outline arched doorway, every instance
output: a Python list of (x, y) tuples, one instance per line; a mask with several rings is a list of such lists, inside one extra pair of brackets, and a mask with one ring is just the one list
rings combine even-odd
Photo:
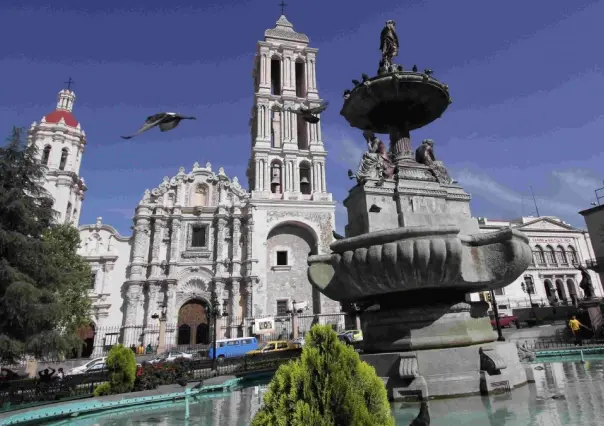
[(553, 284), (550, 279), (545, 279), (544, 282), (544, 286), (547, 298), (550, 304), (550, 305), (554, 305), (557, 301), (557, 299)]
[(567, 279), (566, 283), (567, 285), (569, 296), (574, 306), (578, 300), (577, 291), (577, 289), (575, 283), (572, 279)]
[(89, 358), (92, 354), (94, 350), (94, 342), (96, 333), (96, 329), (94, 323), (90, 323), (89, 325), (83, 326), (77, 329), (76, 334), (82, 341), (82, 345), (75, 349), (72, 354), (72, 358)]
[(183, 305), (179, 310), (178, 319), (178, 334), (177, 341), (179, 345), (208, 344), (210, 340), (208, 319), (207, 314), (207, 306), (206, 302), (199, 300), (191, 300)]

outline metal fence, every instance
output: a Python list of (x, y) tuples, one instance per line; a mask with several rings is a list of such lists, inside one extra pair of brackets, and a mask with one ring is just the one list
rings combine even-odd
[[(152, 325), (119, 326), (111, 327), (100, 327), (95, 329), (93, 338), (88, 341), (81, 355), (82, 358), (106, 356), (111, 347), (119, 343), (127, 347), (136, 348), (137, 354), (142, 355), (156, 353), (158, 347), (162, 346), (166, 350), (178, 350), (188, 352), (194, 352), (207, 349), (213, 338), (214, 326), (210, 320), (210, 324), (165, 324), (164, 338), (163, 345), (160, 344), (160, 326), (156, 324)], [(274, 329), (262, 334), (254, 334), (254, 323), (269, 316), (251, 318), (237, 317), (218, 317), (216, 334), (218, 339), (254, 336), (261, 342), (272, 340), (290, 340), (296, 335), (302, 338), (314, 324), (331, 325), (336, 332), (344, 331), (346, 313), (335, 314), (297, 315), (296, 321), (292, 315), (274, 317)], [(297, 333), (294, 333), (294, 322), (297, 322)]]

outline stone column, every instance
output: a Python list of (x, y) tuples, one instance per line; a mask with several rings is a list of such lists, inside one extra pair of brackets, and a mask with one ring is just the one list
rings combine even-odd
[(126, 327), (134, 327), (136, 323), (140, 297), (142, 293), (142, 283), (134, 282), (130, 282), (127, 289), (126, 296), (126, 310), (125, 321), (124, 323)]
[(297, 115), (293, 113), (290, 113), (291, 120), (290, 121), (290, 127), (291, 139), (292, 143), (294, 143), (298, 144), (297, 119)]
[(323, 161), (321, 164), (320, 162), (321, 181), (322, 182), (321, 187), (321, 192), (327, 192), (326, 185), (325, 167), (325, 163)]
[(317, 163), (313, 160), (311, 164), (311, 170), (312, 184), (311, 182), (312, 188), (312, 193), (318, 192), (318, 180), (317, 167)]
[(153, 240), (151, 259), (152, 268), (151, 273), (151, 277), (159, 277), (161, 274), (161, 269), (159, 263), (159, 254), (162, 236), (163, 229), (165, 225), (163, 221), (159, 219), (156, 219), (154, 224), (153, 231)]
[(133, 280), (140, 280), (144, 278), (143, 273), (143, 267), (146, 263), (146, 254), (148, 253), (149, 239), (150, 239), (149, 234), (150, 233), (149, 226), (149, 219), (145, 217), (136, 219), (134, 238), (133, 259), (131, 268), (130, 279)]
[(297, 161), (296, 160), (292, 160), (293, 179), (294, 187), (294, 191), (296, 192), (300, 192), (300, 176), (299, 165)]
[[(179, 255), (180, 233), (180, 226), (181, 224), (179, 219), (175, 218), (172, 221), (170, 253), (170, 264), (175, 265), (177, 261)], [(174, 266), (171, 266), (170, 271), (171, 275), (175, 273), (175, 269)]]
[(413, 161), (413, 154), (411, 146), (411, 142), (409, 130), (404, 125), (399, 128), (392, 128), (390, 131), (390, 150), (394, 158), (395, 162), (406, 161)]
[(150, 281), (147, 294), (147, 304), (146, 321), (147, 327), (155, 325), (155, 321), (151, 317), (154, 313), (161, 314), (161, 310), (159, 308), (157, 303), (160, 290), (160, 286), (158, 282)]
[(234, 216), (233, 219), (232, 244), (233, 249), (232, 252), (233, 268), (232, 272), (233, 276), (240, 276), (241, 260), (240, 246), (239, 244), (241, 236), (241, 220), (239, 216)]
[(224, 255), (225, 233), (226, 219), (223, 215), (217, 217), (216, 228), (216, 260), (217, 264), (216, 269), (217, 276), (221, 277), (225, 274), (226, 270), (224, 263), (222, 263), (225, 259)]
[(173, 280), (168, 280), (166, 283), (166, 316), (168, 325), (172, 327), (176, 324), (177, 320), (177, 312), (175, 304), (176, 298), (176, 282)]
[(267, 158), (263, 160), (264, 177), (263, 182), (263, 190), (268, 191), (270, 191), (270, 165)]
[(244, 318), (253, 318), (253, 289), (252, 284), (253, 278), (247, 277), (245, 283), (245, 293), (244, 298), (245, 296), (244, 313), (243, 311)]
[[(246, 249), (247, 253), (246, 258), (247, 261), (251, 261), (252, 257), (252, 241), (254, 224), (253, 219), (249, 216), (247, 223)], [(250, 262), (249, 266), (250, 270), (252, 266)]]
[(255, 177), (254, 175), (255, 184), (254, 188), (257, 192), (258, 191), (260, 190), (259, 185), (259, 179), (260, 163), (258, 159), (255, 159), (255, 167), (254, 171)]

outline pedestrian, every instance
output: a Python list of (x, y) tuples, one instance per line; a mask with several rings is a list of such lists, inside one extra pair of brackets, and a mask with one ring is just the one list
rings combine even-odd
[(580, 328), (584, 328), (588, 330), (590, 330), (590, 329), (579, 322), (576, 318), (577, 317), (573, 315), (571, 319), (570, 321), (569, 319), (569, 326), (574, 337), (575, 341), (575, 346), (580, 345), (578, 346), (582, 346), (582, 339), (580, 335)]

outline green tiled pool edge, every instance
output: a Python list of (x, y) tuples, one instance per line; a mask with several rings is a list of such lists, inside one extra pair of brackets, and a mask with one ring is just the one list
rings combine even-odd
[(118, 401), (109, 401), (105, 402), (96, 400), (92, 401), (88, 400), (75, 403), (68, 403), (46, 408), (37, 409), (24, 413), (11, 416), (2, 421), (0, 424), (2, 426), (27, 424), (44, 420), (56, 420), (103, 411), (112, 410), (167, 401), (171, 401), (183, 399), (187, 396), (195, 396), (200, 394), (230, 390), (242, 382), (244, 378), (235, 378), (228, 380), (221, 384), (217, 385), (204, 386), (198, 389), (189, 388), (181, 392), (175, 392), (159, 395), (123, 399)]

